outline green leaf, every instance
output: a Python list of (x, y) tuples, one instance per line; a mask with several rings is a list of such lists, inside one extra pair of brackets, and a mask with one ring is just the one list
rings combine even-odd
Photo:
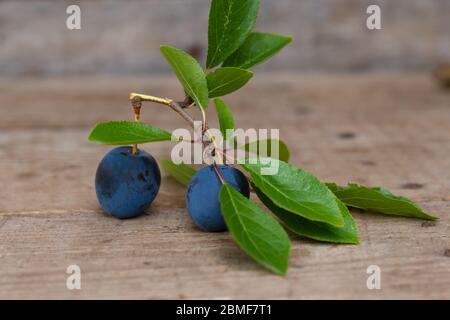
[[(273, 139), (262, 139), (264, 140), (259, 140), (248, 143), (247, 144), (238, 146), (237, 148), (249, 152), (256, 154), (259, 157), (266, 157), (278, 159), (285, 162), (289, 162), (290, 154), (287, 144), (281, 140)], [(272, 153), (272, 145), (276, 145), (278, 142), (278, 156)]]
[(109, 122), (105, 122), (97, 123), (95, 127), (89, 135), (89, 141), (109, 145), (118, 145), (139, 144), (149, 142), (166, 141), (170, 141), (172, 137), (170, 133), (163, 130), (144, 123), (139, 123), (128, 121), (113, 121)]
[(407, 198), (393, 195), (390, 191), (382, 188), (371, 188), (355, 184), (348, 184), (348, 186), (339, 186), (333, 183), (326, 184), (332, 192), (344, 203), (348, 206), (360, 209), (383, 214), (430, 220), (436, 220), (437, 218), (430, 215), (425, 212), (413, 202)]
[(229, 56), (241, 46), (253, 28), (256, 21), (259, 8), (259, 0), (212, 0), (209, 16), (208, 41), (207, 68), (212, 68), (220, 64)]
[(267, 60), (273, 56), (291, 42), (292, 42), (292, 37), (269, 33), (259, 33), (255, 32), (250, 34), (241, 47), (225, 60), (223, 66), (232, 67), (230, 66), (246, 69), (250, 68)]
[(195, 168), (189, 165), (183, 164), (176, 164), (171, 161), (172, 160), (166, 159), (164, 159), (159, 161), (161, 165), (165, 172), (172, 176), (172, 177), (180, 183), (185, 186), (188, 186), (190, 181), (195, 174), (196, 172)]
[(224, 141), (227, 137), (227, 129), (234, 129), (235, 126), (232, 112), (231, 111), (227, 105), (225, 104), (223, 100), (219, 99), (215, 99), (214, 101), (216, 108), (217, 115), (219, 120), (220, 130), (222, 134)]
[(209, 97), (211, 98), (223, 96), (233, 92), (241, 88), (253, 77), (253, 73), (247, 70), (236, 68), (231, 67), (227, 68), (219, 68), (213, 72), (208, 74), (206, 78), (207, 78), (209, 93)]
[[(256, 164), (248, 163), (257, 159), (252, 159), (240, 165), (251, 174), (252, 182), (262, 192), (279, 207), (310, 220), (327, 223), (339, 227), (344, 226), (343, 211), (336, 198), (332, 192), (314, 176), (304, 170), (297, 168), (279, 160), (263, 158), (259, 158)], [(269, 161), (272, 161), (272, 166), (278, 164), (278, 173), (273, 175), (269, 175), (263, 170), (267, 170)]]
[(289, 230), (301, 236), (313, 239), (319, 241), (335, 243), (358, 244), (358, 229), (356, 224), (345, 205), (340, 201), (338, 202), (342, 210), (345, 225), (342, 227), (337, 227), (324, 223), (311, 221), (292, 213), (277, 206), (265, 195), (257, 188), (254, 186), (257, 195), (267, 208), (271, 210)]
[(206, 110), (208, 106), (208, 89), (206, 77), (201, 67), (195, 59), (184, 51), (168, 46), (161, 46), (160, 49), (162, 53), (168, 61), (185, 91), (194, 101), (201, 110)]
[(221, 210), (228, 228), (233, 238), (246, 253), (263, 266), (275, 273), (283, 275), (287, 272), (288, 266), (288, 261), (291, 247), (289, 237), (279, 223), (250, 200), (245, 197), (228, 184), (222, 186), (219, 197), (221, 205)]

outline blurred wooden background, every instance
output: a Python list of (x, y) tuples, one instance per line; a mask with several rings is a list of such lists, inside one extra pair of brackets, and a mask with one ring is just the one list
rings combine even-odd
[[(159, 52), (159, 44), (168, 44), (193, 52), (205, 52), (207, 43), (207, 25), (209, 0), (84, 0), (80, 1), (64, 0), (2, 0), (0, 4), (0, 76), (52, 76), (88, 74), (145, 74), (169, 71), (168, 66)], [(262, 0), (257, 30), (292, 34), (296, 40), (292, 46), (267, 64), (257, 70), (310, 71), (332, 72), (343, 71), (411, 70), (415, 71), (432, 69), (438, 63), (450, 60), (450, 1), (445, 0)], [(366, 9), (371, 4), (379, 4), (382, 10), (382, 31), (369, 31), (366, 27)], [(80, 4), (82, 29), (73, 31), (66, 29), (66, 9), (69, 4)]]

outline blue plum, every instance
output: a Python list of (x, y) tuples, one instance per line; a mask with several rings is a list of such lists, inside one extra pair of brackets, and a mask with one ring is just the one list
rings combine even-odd
[(108, 152), (99, 164), (96, 174), (95, 182), (97, 198), (104, 211), (118, 218), (123, 219), (135, 217), (143, 213), (150, 205), (156, 197), (160, 187), (161, 179), (160, 171), (157, 163), (151, 155), (142, 150), (138, 150), (136, 155), (132, 155), (132, 147), (117, 147)]
[[(219, 199), (219, 194), (222, 184), (213, 167), (214, 166), (207, 166), (198, 171), (192, 178), (189, 184), (186, 196), (187, 208), (190, 216), (194, 223), (200, 228), (206, 231), (213, 232), (225, 231), (227, 228), (221, 210)], [(250, 193), (248, 181), (244, 174), (237, 169), (227, 166), (222, 165), (218, 167), (223, 176), (225, 181), (246, 197), (249, 198)]]

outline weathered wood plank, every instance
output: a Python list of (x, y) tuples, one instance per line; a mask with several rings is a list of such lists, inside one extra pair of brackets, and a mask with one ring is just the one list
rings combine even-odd
[[(0, 83), (3, 106), (0, 111), (0, 175), (3, 187), (0, 193), (0, 298), (349, 298), (450, 298), (449, 238), (450, 226), (450, 138), (450, 96), (421, 75), (359, 76), (314, 76), (302, 78), (285, 75), (259, 77), (244, 91), (227, 99), (235, 112), (238, 126), (281, 128), (281, 135), (292, 148), (292, 162), (316, 174), (325, 181), (346, 182), (350, 180), (373, 185), (383, 185), (398, 193), (411, 197), (442, 220), (435, 223), (355, 213), (361, 232), (361, 246), (341, 246), (321, 244), (294, 237), (289, 275), (285, 278), (273, 276), (256, 265), (237, 248), (226, 233), (209, 234), (198, 231), (191, 223), (184, 208), (184, 189), (165, 176), (160, 194), (147, 214), (137, 219), (121, 221), (105, 216), (98, 208), (93, 187), (93, 177), (98, 161), (108, 148), (87, 143), (86, 137), (94, 121), (131, 117), (126, 97), (129, 91), (141, 91), (172, 97), (180, 90), (173, 79), (167, 79), (73, 80), (62, 83), (57, 81)], [(172, 130), (184, 123), (163, 107), (149, 105), (143, 112), (143, 120)], [(82, 269), (82, 291), (66, 290), (66, 267), (77, 263)], [(382, 272), (382, 290), (368, 290), (366, 268), (372, 264), (380, 265)], [(167, 157), (171, 144), (158, 143), (144, 146), (157, 157)]]

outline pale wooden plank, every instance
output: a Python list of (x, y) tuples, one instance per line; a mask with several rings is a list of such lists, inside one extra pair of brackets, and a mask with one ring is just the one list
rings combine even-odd
[[(362, 76), (314, 76), (301, 78), (287, 75), (260, 77), (240, 94), (228, 97), (241, 127), (282, 127), (281, 135), (292, 147), (292, 162), (313, 172), (326, 181), (346, 182), (350, 180), (375, 185), (384, 185), (396, 192), (413, 198), (441, 220), (435, 224), (356, 213), (361, 233), (361, 246), (341, 246), (321, 244), (294, 237), (289, 275), (285, 278), (273, 276), (256, 265), (237, 248), (226, 233), (209, 234), (198, 231), (191, 223), (184, 208), (184, 190), (169, 178), (164, 177), (161, 192), (146, 216), (122, 222), (104, 215), (98, 208), (93, 188), (93, 177), (97, 163), (108, 148), (89, 144), (85, 141), (90, 128), (96, 120), (128, 117), (127, 91), (142, 91), (171, 96), (179, 89), (173, 79), (163, 79), (77, 80), (60, 83), (55, 81), (0, 83), (0, 93), (4, 102), (14, 104), (15, 108), (2, 108), (0, 112), (0, 175), (4, 184), (0, 196), (0, 298), (275, 298), (450, 298), (449, 239), (450, 179), (449, 96), (426, 77), (418, 75)], [(183, 124), (176, 116), (158, 106), (149, 106), (144, 112), (144, 120), (169, 130)], [(65, 289), (65, 269), (70, 264), (79, 264), (82, 270), (82, 291), (75, 292)], [(382, 269), (382, 290), (372, 291), (366, 289), (366, 267), (377, 263)], [(160, 143), (144, 147), (158, 157), (167, 156), (171, 145)]]

